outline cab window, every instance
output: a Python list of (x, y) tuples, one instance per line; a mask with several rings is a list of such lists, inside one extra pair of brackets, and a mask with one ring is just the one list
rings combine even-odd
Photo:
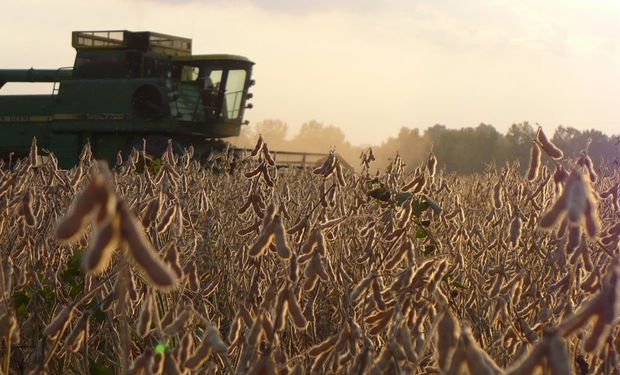
[(245, 86), (246, 76), (246, 71), (241, 69), (237, 70), (229, 70), (226, 83), (225, 100), (225, 105), (224, 110), (228, 119), (236, 119), (240, 116), (243, 99), (243, 91)]
[(204, 83), (204, 87), (206, 91), (214, 94), (218, 92), (220, 88), (223, 72), (222, 70), (210, 70), (206, 76)]
[(184, 81), (196, 81), (198, 77), (199, 72), (199, 68), (198, 67), (190, 66), (184, 66), (182, 67), (181, 76), (181, 80)]

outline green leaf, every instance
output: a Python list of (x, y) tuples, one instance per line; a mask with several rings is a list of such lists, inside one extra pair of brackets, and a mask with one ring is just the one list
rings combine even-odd
[(89, 368), (89, 371), (91, 375), (114, 375), (114, 373), (112, 370), (105, 366), (91, 360)]
[(101, 309), (98, 302), (93, 301), (88, 307), (90, 310), (91, 317), (92, 317), (98, 322), (104, 322), (106, 319), (106, 313), (103, 311)]
[(434, 245), (430, 244), (424, 247), (423, 253), (426, 255), (432, 254), (435, 250), (436, 249)]
[(39, 292), (39, 293), (47, 303), (52, 303), (54, 302), (56, 297), (54, 291), (49, 285), (45, 285)]
[(61, 279), (72, 287), (74, 288), (82, 285), (82, 272), (80, 268), (81, 263), (83, 254), (83, 251), (76, 251), (69, 259), (64, 270), (61, 275)]
[(71, 297), (75, 297), (82, 294), (84, 289), (82, 283), (79, 283), (75, 285), (71, 285), (71, 290), (70, 288), (69, 294)]
[(416, 238), (420, 238), (419, 239), (427, 237), (428, 233), (427, 232), (424, 228), (420, 227), (419, 226), (416, 232)]
[(368, 192), (368, 196), (381, 201), (384, 202), (388, 202), (391, 198), (391, 194), (388, 188), (384, 187), (379, 187)]
[(64, 270), (61, 274), (60, 277), (63, 282), (70, 287), (69, 294), (72, 298), (82, 294), (84, 287), (83, 278), (83, 274), (81, 268), (80, 269), (83, 255), (83, 251), (75, 251), (73, 255), (69, 259), (66, 265)]
[(155, 347), (155, 352), (158, 353), (164, 353), (168, 351), (169, 349), (168, 345), (167, 345), (163, 342), (159, 341)]
[(75, 280), (76, 274), (74, 271), (70, 270), (66, 270), (60, 275), (60, 279), (65, 283), (73, 286), (74, 284), (75, 286)]
[(438, 203), (431, 198), (425, 195), (424, 198), (426, 203), (432, 208), (435, 213), (435, 214), (439, 215), (441, 212), (441, 208)]
[(412, 204), (413, 212), (416, 217), (420, 217), (423, 212), (429, 208), (428, 202), (424, 201), (416, 200), (412, 202)]
[(160, 158), (156, 158), (152, 160), (149, 165), (149, 172), (153, 175), (157, 175), (159, 172), (162, 166), (162, 163)]
[(409, 192), (400, 192), (396, 194), (395, 199), (396, 203), (398, 206), (402, 206), (411, 196), (412, 194)]
[(445, 273), (441, 280), (447, 282), (452, 278), (454, 277), (454, 272), (452, 271), (448, 271), (450, 272)]
[(69, 258), (68, 267), (68, 268), (76, 270), (79, 270), (80, 268), (81, 263), (83, 255), (83, 251), (81, 250), (76, 250), (73, 255)]
[(27, 316), (28, 310), (27, 312), (27, 307), (32, 297), (31, 293), (27, 292), (17, 292), (13, 293), (13, 301), (15, 310), (18, 315)]
[(450, 285), (457, 288), (462, 289), (468, 289), (467, 287), (457, 281), (452, 281)]

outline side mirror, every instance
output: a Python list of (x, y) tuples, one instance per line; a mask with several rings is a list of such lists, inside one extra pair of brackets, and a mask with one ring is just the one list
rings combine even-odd
[(256, 81), (253, 79), (252, 78), (249, 82), (249, 86), (251, 87), (251, 86), (255, 85)]
[(244, 107), (247, 109), (251, 109), (253, 108), (253, 104), (251, 103), (248, 104)]
[(248, 100), (253, 98), (253, 93), (247, 93), (246, 98)]

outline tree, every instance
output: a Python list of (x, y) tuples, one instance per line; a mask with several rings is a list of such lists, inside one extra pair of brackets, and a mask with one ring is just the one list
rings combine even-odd
[(528, 166), (529, 162), (531, 146), (536, 136), (536, 132), (532, 126), (527, 122), (517, 124), (513, 124), (509, 129), (506, 135), (508, 161), (518, 160), (521, 166), (522, 171), (525, 171)]
[(378, 161), (377, 166), (380, 168), (386, 167), (390, 159), (394, 158), (397, 153), (405, 164), (407, 170), (412, 170), (421, 163), (425, 161), (430, 149), (430, 144), (426, 138), (423, 138), (417, 128), (412, 129), (406, 127), (402, 127), (399, 132), (398, 136), (389, 138), (379, 146), (374, 148), (374, 154)]
[(597, 130), (587, 130), (582, 132), (574, 128), (559, 126), (552, 138), (552, 142), (564, 151), (565, 157), (575, 159), (580, 156), (583, 151), (587, 151), (596, 166), (600, 166), (603, 161), (611, 162), (617, 155), (617, 151), (613, 144), (613, 140), (608, 136)]
[(269, 147), (273, 149), (285, 146), (287, 142), (288, 125), (284, 122), (280, 120), (266, 120), (249, 127), (245, 127), (239, 137), (233, 140), (233, 143), (239, 146), (249, 147), (253, 147), (260, 135), (262, 135), (266, 143), (268, 143)]

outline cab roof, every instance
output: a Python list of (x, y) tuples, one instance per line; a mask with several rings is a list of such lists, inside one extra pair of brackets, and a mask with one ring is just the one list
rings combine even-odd
[(246, 62), (251, 64), (255, 64), (250, 60), (244, 56), (228, 54), (201, 54), (203, 55), (180, 56), (176, 56), (172, 58), (173, 61), (184, 62), (210, 61), (235, 61)]

